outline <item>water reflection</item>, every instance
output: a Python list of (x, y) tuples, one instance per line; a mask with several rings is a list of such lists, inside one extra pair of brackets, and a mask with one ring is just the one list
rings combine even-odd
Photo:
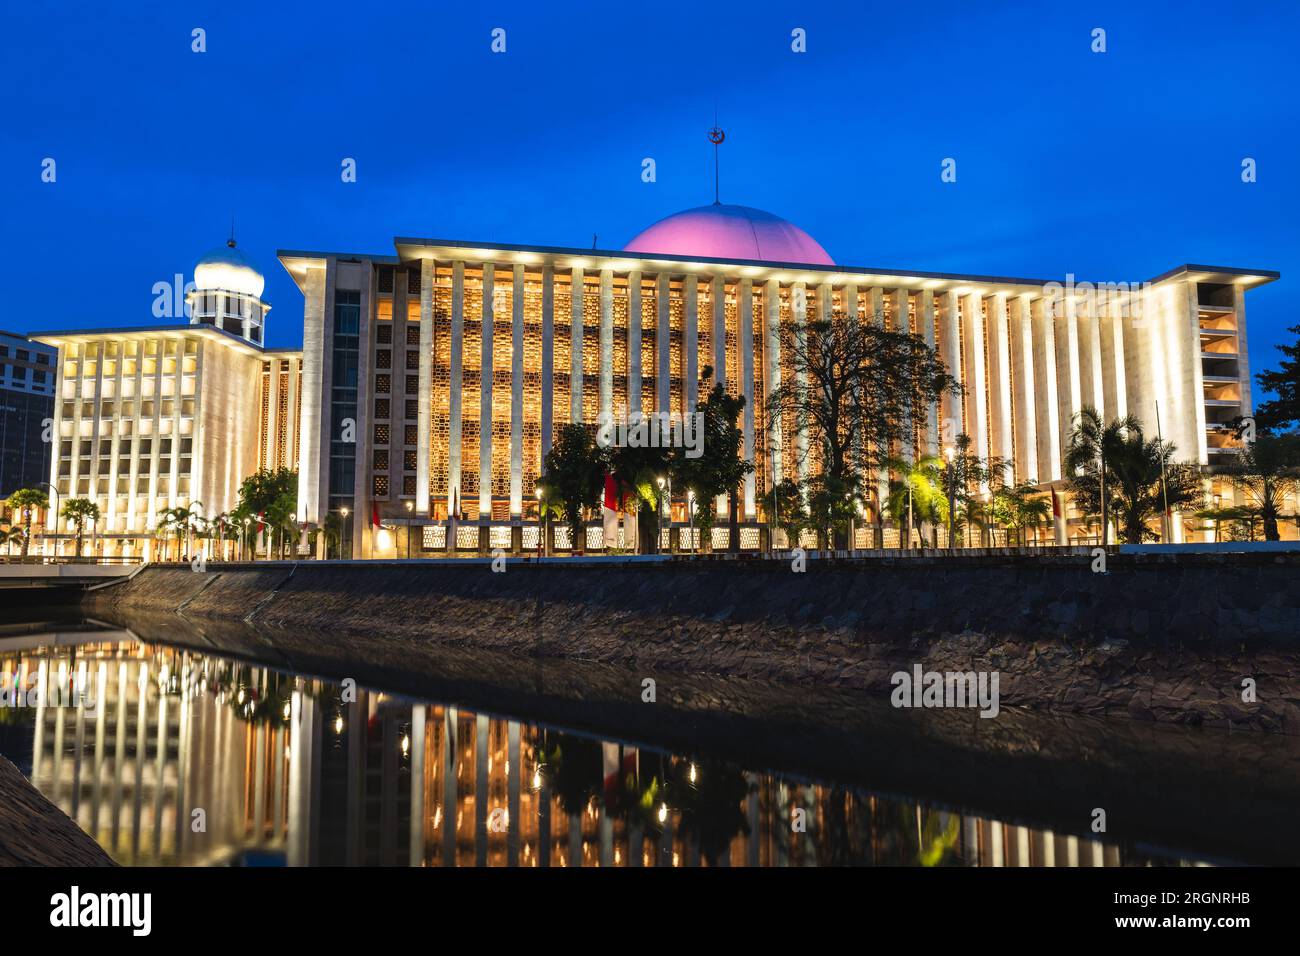
[[(172, 647), (140, 642), (126, 631), (93, 635), (33, 636), (0, 650), (0, 671), (41, 692), (37, 706), (0, 712), (0, 748), (29, 774), (35, 785), (123, 864), (224, 864), (498, 866), (769, 866), (852, 865), (1107, 866), (1177, 862), (1075, 833), (1053, 833), (893, 795), (576, 733), (544, 724), (408, 698)], [(73, 691), (55, 704), (56, 687)]]

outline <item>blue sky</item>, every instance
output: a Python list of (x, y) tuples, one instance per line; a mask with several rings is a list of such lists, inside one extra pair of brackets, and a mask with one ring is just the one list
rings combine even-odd
[[(1300, 269), (1296, 36), (1300, 4), (725, 3), (319, 3), (12, 4), (8, 9), (0, 76), (0, 200), (6, 213), (0, 246), (9, 279), (1, 326), (16, 331), (152, 323), (153, 288), (225, 240), (233, 214), (240, 246), (267, 274), (270, 345), (299, 344), (303, 300), (273, 256), (278, 248), (390, 252), (395, 235), (590, 247), (617, 248), (658, 217), (712, 200), (711, 150), (704, 136), (717, 112), (724, 129), (722, 199), (769, 209), (802, 225), (842, 264), (1063, 279), (1144, 280), (1186, 261), (1279, 270), (1284, 278), (1247, 298), (1253, 368), (1276, 366), (1274, 346), (1296, 322)], [(357, 159), (357, 183), (340, 181), (342, 158)], [(939, 181), (944, 157), (957, 159), (957, 183)], [(1241, 183), (1242, 158), (1257, 160), (1258, 182)], [(1106, 29), (1107, 53), (1091, 53), (1091, 30)], [(206, 29), (207, 53), (190, 52), (194, 27)], [(506, 29), (506, 54), (489, 50), (494, 27)], [(791, 52), (791, 29), (807, 32), (807, 53)], [(656, 159), (657, 183), (640, 181), (644, 157)], [(57, 161), (57, 182), (40, 182), (45, 157)]]

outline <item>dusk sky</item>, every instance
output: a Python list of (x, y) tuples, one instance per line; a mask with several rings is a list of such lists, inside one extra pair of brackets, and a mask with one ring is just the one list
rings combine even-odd
[[(0, 327), (15, 331), (154, 324), (152, 288), (226, 240), (233, 214), (239, 246), (267, 275), (268, 345), (295, 346), (301, 341), (302, 297), (274, 257), (278, 248), (391, 254), (394, 235), (585, 247), (619, 248), (654, 219), (713, 200), (712, 152), (705, 135), (716, 114), (728, 137), (722, 149), (722, 200), (768, 209), (803, 226), (843, 265), (1055, 279), (1143, 281), (1185, 262), (1279, 270), (1283, 278), (1247, 298), (1253, 371), (1274, 367), (1300, 289), (1298, 59), (1299, 6), (1286, 3), (1216, 4), (1057, 3), (913, 4), (712, 3), (340, 4), (304, 3), (9, 4), (1, 72), (3, 259), (9, 279)], [(957, 183), (940, 182), (941, 161), (957, 160)], [(491, 53), (491, 30), (506, 29), (506, 53)], [(340, 181), (345, 156), (357, 161), (357, 183)], [(206, 30), (207, 53), (191, 52), (192, 29)], [(807, 53), (791, 52), (794, 28), (807, 32)], [(1257, 161), (1258, 182), (1242, 183), (1241, 163)], [(41, 182), (43, 159), (56, 160), (57, 181)], [(657, 183), (640, 179), (646, 157), (656, 160)], [(1106, 53), (1089, 49), (1097, 27), (1106, 29)]]

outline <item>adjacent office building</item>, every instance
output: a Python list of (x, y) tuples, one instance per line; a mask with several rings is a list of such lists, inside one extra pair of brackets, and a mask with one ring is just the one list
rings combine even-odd
[(21, 488), (39, 485), (48, 479), (50, 459), (50, 428), (52, 424), (57, 350), (12, 333), (0, 331), (0, 498), (4, 498)]

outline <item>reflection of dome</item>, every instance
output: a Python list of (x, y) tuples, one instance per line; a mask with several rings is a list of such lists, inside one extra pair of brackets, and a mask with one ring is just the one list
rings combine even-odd
[(225, 246), (212, 250), (199, 260), (194, 269), (194, 283), (197, 291), (225, 291), (245, 294), (260, 299), (264, 288), (264, 277), (236, 247), (232, 238)]
[(725, 204), (715, 204), (686, 210), (658, 221), (643, 231), (623, 248), (628, 252), (740, 260), (751, 260), (821, 265), (834, 265), (833, 260), (813, 238), (794, 224), (764, 211), (744, 206)]

